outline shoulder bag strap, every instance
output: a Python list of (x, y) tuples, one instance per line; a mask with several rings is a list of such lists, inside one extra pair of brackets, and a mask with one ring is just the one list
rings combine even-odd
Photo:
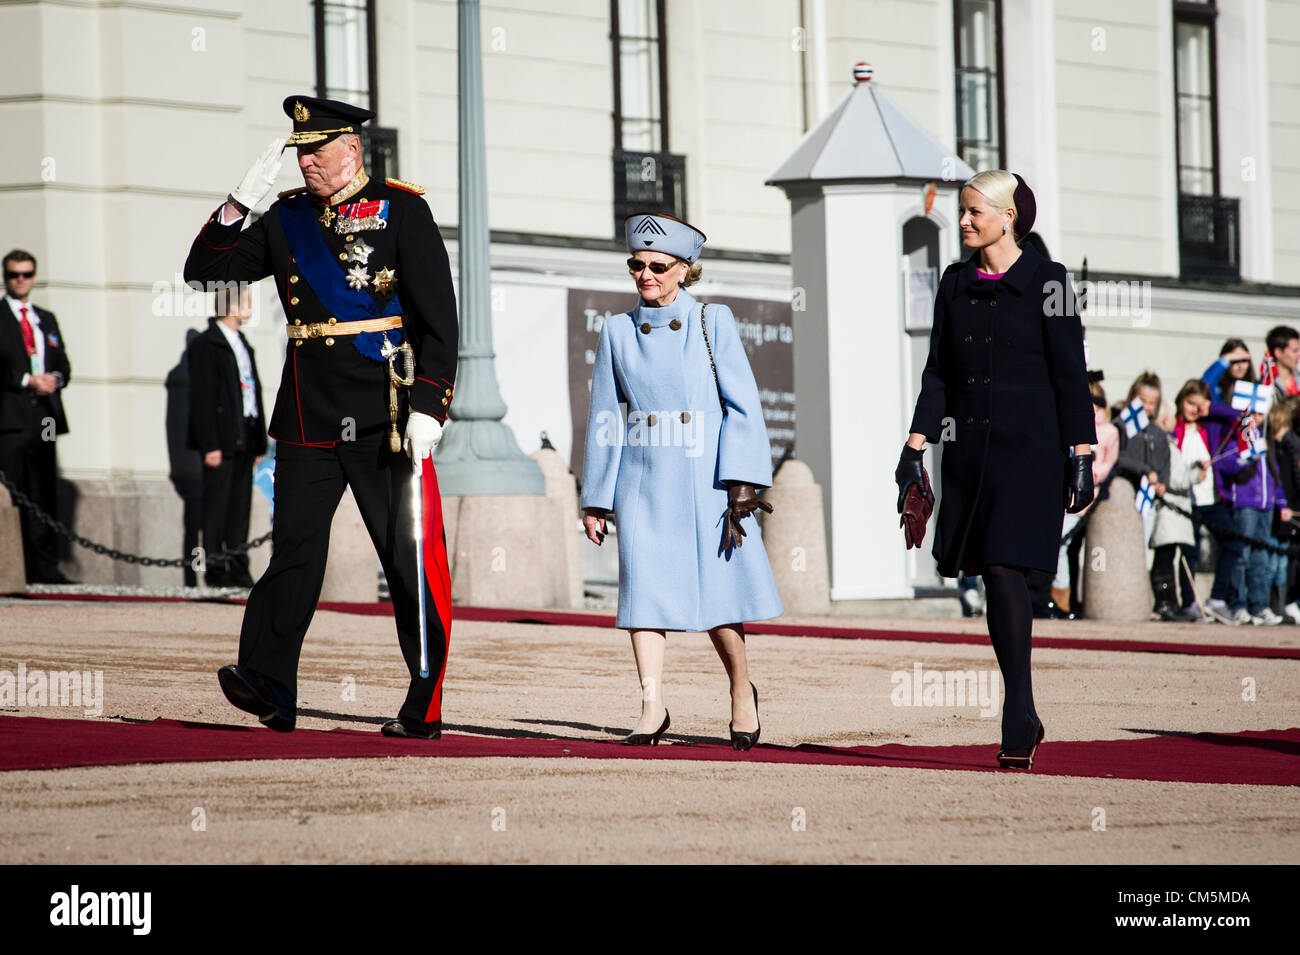
[(727, 408), (718, 379), (715, 363), (705, 321), (705, 313), (707, 308), (707, 304), (702, 304), (701, 313), (701, 325), (713, 375), (718, 394), (718, 398), (725, 419), (727, 415)]

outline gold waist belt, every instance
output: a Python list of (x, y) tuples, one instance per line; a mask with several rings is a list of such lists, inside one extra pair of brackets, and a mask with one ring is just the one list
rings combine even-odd
[(305, 339), (352, 335), (368, 332), (376, 332), (399, 328), (402, 326), (402, 316), (396, 316), (341, 322), (334, 318), (325, 323), (314, 323), (303, 325), (287, 325), (287, 334), (290, 339)]

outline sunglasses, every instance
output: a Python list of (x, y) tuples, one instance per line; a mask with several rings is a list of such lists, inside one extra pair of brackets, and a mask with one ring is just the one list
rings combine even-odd
[(1249, 365), (1252, 360), (1248, 357), (1244, 358), (1239, 358), (1230, 360), (1228, 364), (1232, 365), (1245, 364)]
[(667, 263), (659, 262), (643, 262), (634, 258), (627, 259), (627, 266), (631, 275), (639, 275), (645, 268), (649, 268), (652, 273), (656, 275), (662, 275), (682, 262)]
[(5, 275), (6, 279), (22, 278), (27, 279), (33, 278), (35, 274), (35, 270), (23, 271), (22, 272), (6, 270)]

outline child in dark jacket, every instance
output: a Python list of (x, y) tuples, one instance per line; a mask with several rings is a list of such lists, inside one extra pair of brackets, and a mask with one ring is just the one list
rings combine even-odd
[[(1300, 502), (1300, 437), (1293, 427), (1297, 409), (1300, 405), (1300, 396), (1293, 395), (1278, 401), (1269, 412), (1268, 423), (1283, 493), (1288, 502)], [(1300, 624), (1300, 585), (1296, 554), (1274, 554), (1275, 568), (1273, 602), (1274, 611), (1293, 623)], [(1274, 536), (1279, 544), (1291, 548), (1297, 542), (1297, 529), (1294, 517), (1291, 521), (1282, 520), (1280, 513), (1274, 524)]]

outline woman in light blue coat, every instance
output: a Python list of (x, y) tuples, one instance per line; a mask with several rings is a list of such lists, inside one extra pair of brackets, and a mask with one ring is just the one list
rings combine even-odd
[(750, 749), (759, 737), (757, 693), (749, 679), (743, 623), (781, 615), (783, 609), (753, 512), (772, 508), (757, 497), (757, 489), (771, 485), (771, 454), (758, 390), (730, 309), (720, 303), (703, 306), (684, 289), (699, 278), (698, 257), (706, 237), (688, 224), (665, 215), (635, 215), (625, 221), (630, 268), (641, 299), (634, 310), (608, 319), (601, 332), (594, 365), (584, 467), (582, 505), (587, 536), (598, 545), (604, 540), (606, 515), (612, 510), (617, 516), (620, 566), (617, 626), (629, 630), (643, 691), (641, 717), (626, 744), (656, 744), (671, 724), (663, 693), (662, 672), (667, 631), (708, 631), (730, 679), (732, 744), (737, 749)]

